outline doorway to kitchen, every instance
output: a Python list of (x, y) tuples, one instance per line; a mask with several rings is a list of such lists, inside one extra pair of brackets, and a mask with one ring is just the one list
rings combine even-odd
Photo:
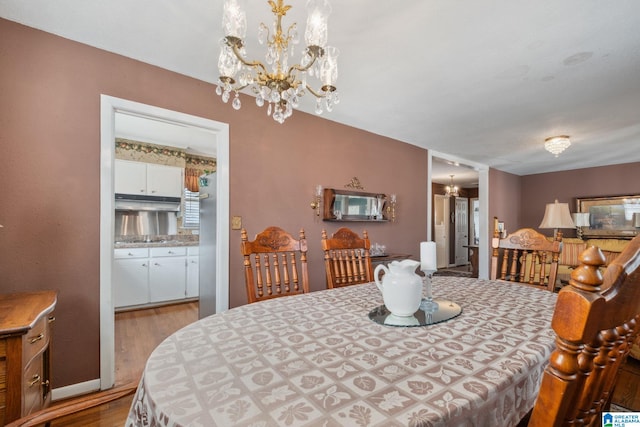
[(215, 295), (215, 311), (219, 312), (228, 309), (228, 263), (229, 233), (227, 220), (229, 209), (229, 140), (227, 124), (170, 110), (103, 95), (101, 99), (101, 173), (100, 292), (101, 305), (100, 322), (100, 389), (104, 390), (113, 386), (115, 380), (114, 315), (114, 305), (112, 288), (114, 241), (114, 169), (115, 155), (116, 117), (120, 115), (140, 118), (169, 125), (176, 130), (196, 130), (210, 135), (211, 144), (215, 144), (217, 163), (216, 192), (217, 196), (215, 228), (218, 242), (215, 251), (215, 291), (207, 290)]

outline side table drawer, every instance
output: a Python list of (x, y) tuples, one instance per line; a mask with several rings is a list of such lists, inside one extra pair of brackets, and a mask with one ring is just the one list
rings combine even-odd
[(27, 365), (31, 359), (43, 350), (48, 345), (50, 333), (49, 326), (49, 317), (44, 316), (35, 323), (33, 328), (23, 336), (23, 364)]
[(23, 383), (23, 417), (42, 408), (44, 395), (43, 388), (43, 384), (46, 380), (44, 377), (43, 355), (41, 354), (34, 358), (27, 367), (24, 374)]

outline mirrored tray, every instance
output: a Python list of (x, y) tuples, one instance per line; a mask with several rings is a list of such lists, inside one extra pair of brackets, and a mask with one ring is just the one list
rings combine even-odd
[(382, 325), (400, 327), (410, 327), (425, 326), (442, 322), (449, 320), (458, 316), (462, 313), (462, 308), (455, 302), (444, 300), (434, 299), (438, 306), (435, 310), (424, 311), (420, 309), (415, 312), (413, 316), (405, 317), (395, 316), (383, 305), (377, 307), (370, 311), (368, 315), (371, 320)]

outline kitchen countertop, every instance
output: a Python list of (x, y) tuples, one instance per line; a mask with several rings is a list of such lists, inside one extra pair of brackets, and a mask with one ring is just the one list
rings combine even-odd
[(166, 240), (147, 242), (128, 242), (116, 241), (114, 244), (114, 249), (131, 248), (142, 248), (165, 247), (191, 247), (199, 245), (199, 241), (195, 240), (170, 240)]

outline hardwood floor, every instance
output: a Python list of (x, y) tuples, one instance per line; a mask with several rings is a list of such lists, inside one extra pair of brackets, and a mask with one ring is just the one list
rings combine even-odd
[[(148, 357), (154, 348), (170, 334), (196, 320), (198, 314), (197, 303), (188, 303), (143, 310), (125, 312), (116, 314), (116, 387), (133, 380), (138, 381)], [(55, 420), (50, 424), (54, 427), (122, 427), (127, 417), (133, 396), (129, 396), (117, 400)], [(630, 358), (622, 369), (612, 402), (633, 411), (640, 411), (640, 361)]]
[(621, 406), (635, 412), (640, 412), (640, 361), (629, 357), (623, 367), (622, 365), (613, 398), (613, 403)]
[(191, 302), (142, 310), (138, 310), (115, 313), (115, 386), (122, 385), (139, 379), (145, 366), (146, 361), (153, 350), (167, 337), (179, 329), (198, 320), (198, 302)]
[[(115, 385), (117, 387), (139, 380), (147, 360), (153, 349), (172, 333), (197, 320), (198, 316), (198, 302), (190, 302), (147, 309), (116, 313), (115, 318), (115, 356), (116, 360)], [(108, 403), (55, 420), (50, 425), (55, 427), (123, 427), (133, 399), (133, 394)]]

